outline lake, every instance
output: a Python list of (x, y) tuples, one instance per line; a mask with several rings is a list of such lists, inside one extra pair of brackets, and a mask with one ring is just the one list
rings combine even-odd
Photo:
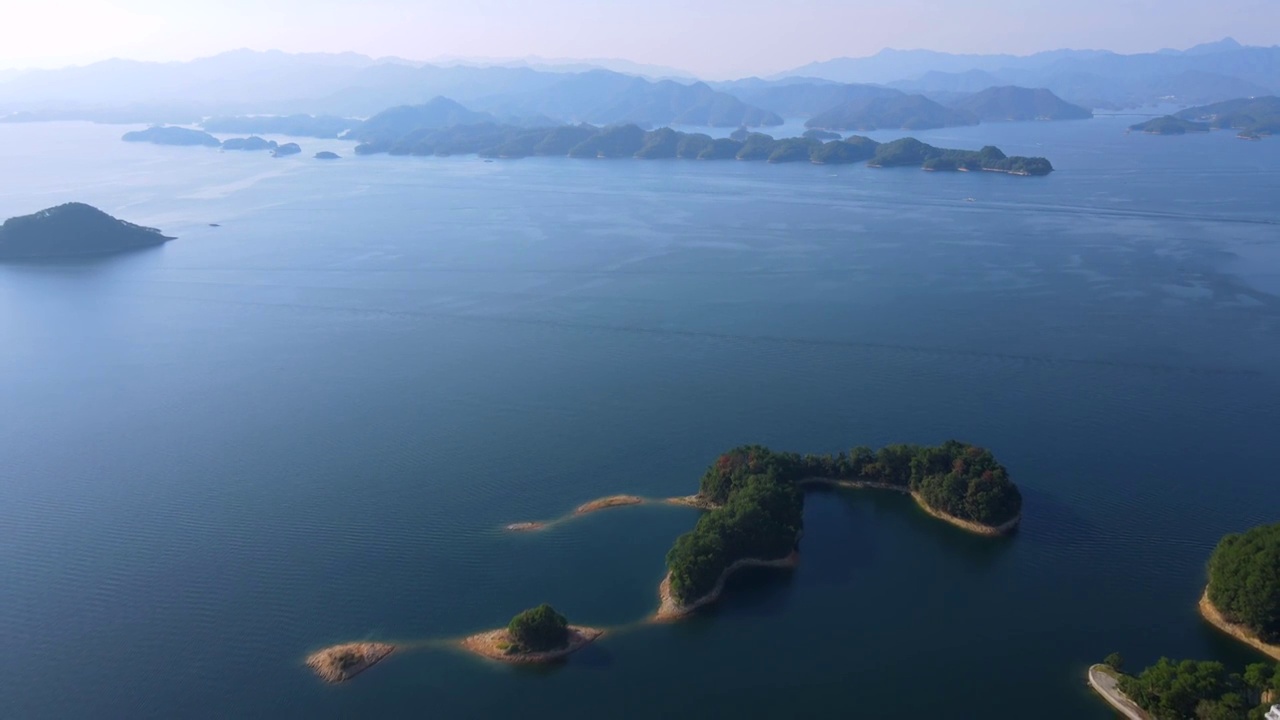
[[(1137, 668), (1163, 655), (1222, 660), (1239, 667), (1260, 657), (1210, 628), (1196, 614), (1209, 554), (1221, 535), (1279, 519), (1280, 489), (1272, 470), (1280, 409), (1280, 139), (1242, 143), (1227, 132), (1174, 138), (1124, 134), (1131, 117), (1068, 123), (995, 124), (918, 133), (927, 143), (1050, 157), (1058, 171), (1046, 178), (730, 162), (354, 157), (349, 142), (304, 140), (296, 157), (120, 143), (125, 127), (67, 123), (0, 126), (0, 218), (75, 200), (179, 237), (161, 248), (102, 259), (0, 265), (0, 677), (2, 714), (18, 718), (435, 717), (661, 717), (758, 716), (1111, 718), (1084, 684), (1085, 667), (1117, 649)], [(695, 510), (655, 506), (610, 510), (531, 535), (504, 532), (507, 523), (553, 518), (603, 494), (688, 495), (717, 453), (746, 442), (815, 453), (954, 438), (991, 447), (1026, 496), (1021, 532), (1003, 541), (972, 536), (920, 513), (908, 498), (868, 492), (811, 492), (798, 570), (738, 575), (718, 607), (680, 625), (648, 626), (668, 547), (696, 521)], [(444, 640), (503, 625), (517, 611), (547, 601), (578, 623), (617, 630), (561, 667), (535, 670), (497, 666), (449, 649)], [(405, 649), (350, 683), (326, 687), (301, 664), (311, 650), (360, 638), (401, 642)], [(323, 148), (345, 156), (330, 164), (309, 159)]]

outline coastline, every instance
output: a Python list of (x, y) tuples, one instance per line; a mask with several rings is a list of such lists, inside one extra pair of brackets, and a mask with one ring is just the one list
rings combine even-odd
[(513, 664), (537, 664), (553, 662), (564, 658), (590, 644), (605, 634), (603, 630), (587, 627), (569, 625), (569, 640), (564, 647), (549, 651), (528, 653), (507, 653), (506, 648), (510, 642), (508, 631), (502, 628), (472, 635), (457, 642), (458, 646), (464, 650), (488, 659)]
[(787, 569), (795, 568), (799, 561), (798, 551), (792, 551), (789, 555), (783, 558), (771, 560), (748, 558), (737, 560), (723, 571), (712, 590), (703, 596), (683, 605), (676, 600), (670, 589), (670, 571), (659, 585), (660, 607), (651, 618), (651, 622), (662, 623), (673, 622), (689, 616), (696, 610), (717, 601), (723, 592), (726, 581), (735, 571), (749, 567), (757, 567)]
[(960, 528), (976, 534), (988, 537), (999, 537), (1009, 534), (1019, 526), (1021, 519), (1021, 513), (1000, 525), (992, 526), (962, 519), (930, 507), (918, 493), (911, 493), (912, 497), (920, 508), (930, 515)]
[(324, 681), (331, 684), (336, 684), (349, 680), (384, 659), (396, 649), (394, 645), (372, 642), (358, 642), (332, 646), (316, 652), (306, 658), (305, 664), (309, 667)]
[(1243, 625), (1233, 623), (1227, 620), (1209, 598), (1207, 586), (1199, 602), (1199, 610), (1202, 617), (1217, 629), (1267, 655), (1276, 660), (1280, 661), (1280, 644), (1268, 644)]
[(1021, 513), (1001, 525), (992, 526), (963, 519), (933, 508), (927, 504), (921, 495), (902, 486), (885, 483), (833, 479), (815, 477), (802, 479), (797, 485), (823, 485), (851, 489), (873, 489), (886, 490), (910, 495), (921, 509), (933, 517), (975, 534), (990, 537), (997, 537), (1009, 534), (1019, 526), (1021, 519)]

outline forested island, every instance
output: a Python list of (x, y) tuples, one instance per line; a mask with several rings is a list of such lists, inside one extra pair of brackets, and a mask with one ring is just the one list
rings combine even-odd
[(122, 136), (122, 140), (128, 142), (145, 142), (162, 145), (219, 147), (223, 144), (215, 137), (204, 131), (172, 126), (153, 126), (144, 130), (128, 132)]
[(166, 236), (158, 229), (139, 226), (113, 217), (87, 204), (73, 202), (46, 209), (30, 215), (11, 218), (0, 225), (0, 259), (43, 258), (105, 254), (159, 245), (175, 238)]
[(1104, 660), (1102, 669), (1115, 679), (1116, 686), (1125, 697), (1156, 720), (1262, 720), (1280, 688), (1280, 663), (1257, 663), (1247, 666), (1242, 673), (1231, 672), (1221, 662), (1186, 660), (1178, 661), (1162, 658), (1136, 675), (1124, 674), (1122, 656), (1114, 653)]
[(1177, 113), (1176, 117), (1185, 120), (1200, 121), (1215, 129), (1234, 129), (1239, 131), (1240, 138), (1257, 139), (1280, 132), (1280, 96), (1264, 96), (1236, 99), (1204, 106), (1190, 108)]
[(591, 628), (570, 625), (566, 618), (549, 605), (543, 604), (538, 607), (523, 611), (512, 618), (507, 627), (467, 637), (459, 643), (462, 648), (488, 658), (511, 663), (545, 663), (557, 661), (586, 646), (603, 635), (603, 631)]
[(1130, 126), (1129, 130), (1156, 135), (1181, 135), (1198, 132), (1210, 132), (1209, 124), (1187, 120), (1172, 116), (1164, 116)]
[(693, 531), (679, 537), (667, 556), (668, 576), (664, 581), (662, 617), (679, 617), (716, 596), (726, 574), (746, 563), (786, 564), (794, 553), (803, 525), (803, 485), (816, 483), (888, 489), (911, 494), (925, 511), (966, 529), (988, 535), (1011, 533), (1019, 521), (1022, 501), (1020, 492), (989, 450), (951, 440), (940, 446), (890, 445), (876, 452), (860, 446), (846, 454), (819, 456), (774, 452), (763, 446), (744, 446), (722, 454), (703, 476), (696, 500), (713, 509), (700, 519)]
[(1225, 632), (1280, 660), (1280, 523), (1258, 527), (1241, 534), (1228, 535), (1222, 539), (1211, 556), (1208, 567), (1209, 581), (1200, 608), (1207, 620)]
[(676, 159), (760, 161), (773, 164), (808, 161), (817, 164), (844, 164), (866, 162), (873, 167), (917, 166), (932, 170), (981, 170), (1022, 175), (1046, 175), (1054, 169), (1046, 158), (1007, 157), (997, 148), (969, 151), (937, 148), (911, 138), (883, 144), (862, 136), (824, 142), (814, 137), (776, 139), (763, 133), (746, 133), (740, 141), (730, 138), (715, 139), (702, 133), (685, 133), (668, 128), (646, 131), (633, 124), (599, 128), (587, 124), (535, 129), (489, 123), (414, 131), (402, 136), (374, 136), (356, 147), (356, 154), (388, 153), (394, 155), (431, 156), (477, 154), (482, 157), (511, 159), (535, 156), (606, 159)]

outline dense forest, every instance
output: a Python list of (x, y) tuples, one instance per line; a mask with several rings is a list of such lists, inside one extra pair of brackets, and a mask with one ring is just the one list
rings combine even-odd
[(568, 624), (567, 619), (545, 603), (537, 607), (519, 613), (509, 622), (507, 631), (512, 644), (512, 652), (542, 652), (557, 649), (564, 646), (568, 640)]
[(950, 440), (941, 446), (891, 445), (876, 451), (862, 446), (838, 455), (804, 455), (776, 452), (758, 445), (740, 447), (721, 455), (705, 473), (700, 484), (699, 497), (720, 507), (701, 517), (695, 529), (679, 538), (667, 557), (672, 593), (684, 603), (709, 593), (728, 566), (744, 558), (774, 559), (783, 557), (793, 549), (803, 526), (801, 481), (814, 478), (885, 484), (916, 493), (927, 506), (961, 519), (992, 526), (999, 525), (1019, 516), (1022, 497), (1005, 470), (988, 450)]
[[(1119, 675), (1118, 686), (1128, 697), (1158, 720), (1262, 720), (1269, 705), (1263, 701), (1280, 688), (1280, 664), (1260, 663), (1249, 665), (1242, 674), (1230, 673), (1221, 662), (1185, 660), (1180, 662), (1163, 658), (1137, 675)], [(1116, 671), (1121, 671), (1119, 656), (1113, 655), (1106, 660)]]
[(1209, 599), (1228, 621), (1244, 625), (1266, 643), (1280, 643), (1280, 523), (1258, 527), (1241, 534), (1231, 534), (1221, 540), (1210, 559), (1208, 593)]

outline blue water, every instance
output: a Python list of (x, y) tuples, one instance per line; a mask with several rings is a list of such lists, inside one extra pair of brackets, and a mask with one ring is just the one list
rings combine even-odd
[[(77, 199), (180, 238), (161, 248), (105, 259), (0, 265), (0, 715), (15, 717), (486, 717), (515, 712), (527, 717), (928, 717), (1109, 718), (1082, 683), (1086, 666), (1116, 649), (1138, 666), (1162, 655), (1217, 658), (1239, 666), (1256, 656), (1201, 623), (1195, 609), (1209, 552), (1221, 534), (1280, 519), (1273, 447), (1280, 414), (1280, 140), (1246, 144), (1225, 133), (1171, 139), (1124, 134), (1129, 119), (990, 125), (918, 134), (932, 144), (1047, 155), (1059, 170), (1048, 178), (743, 163), (352, 157), (349, 143), (307, 141), (299, 158), (119, 143), (124, 128), (81, 124), (0, 125), (0, 217)], [(613, 493), (688, 494), (717, 452), (748, 441), (805, 452), (955, 437), (992, 447), (1025, 492), (1023, 530), (1005, 542), (974, 537), (926, 517), (903, 498), (867, 493), (811, 493), (798, 571), (742, 575), (717, 609), (683, 625), (633, 626), (654, 608), (666, 549), (697, 515), (654, 506), (606, 512), (529, 536), (502, 532), (507, 523), (555, 517), (588, 499)], [(516, 611), (547, 600), (578, 623), (622, 628), (558, 669), (501, 668), (428, 643), (501, 625)], [(300, 663), (316, 647), (371, 637), (411, 648), (343, 686), (323, 686)], [(308, 159), (321, 148), (347, 156), (331, 164)]]

